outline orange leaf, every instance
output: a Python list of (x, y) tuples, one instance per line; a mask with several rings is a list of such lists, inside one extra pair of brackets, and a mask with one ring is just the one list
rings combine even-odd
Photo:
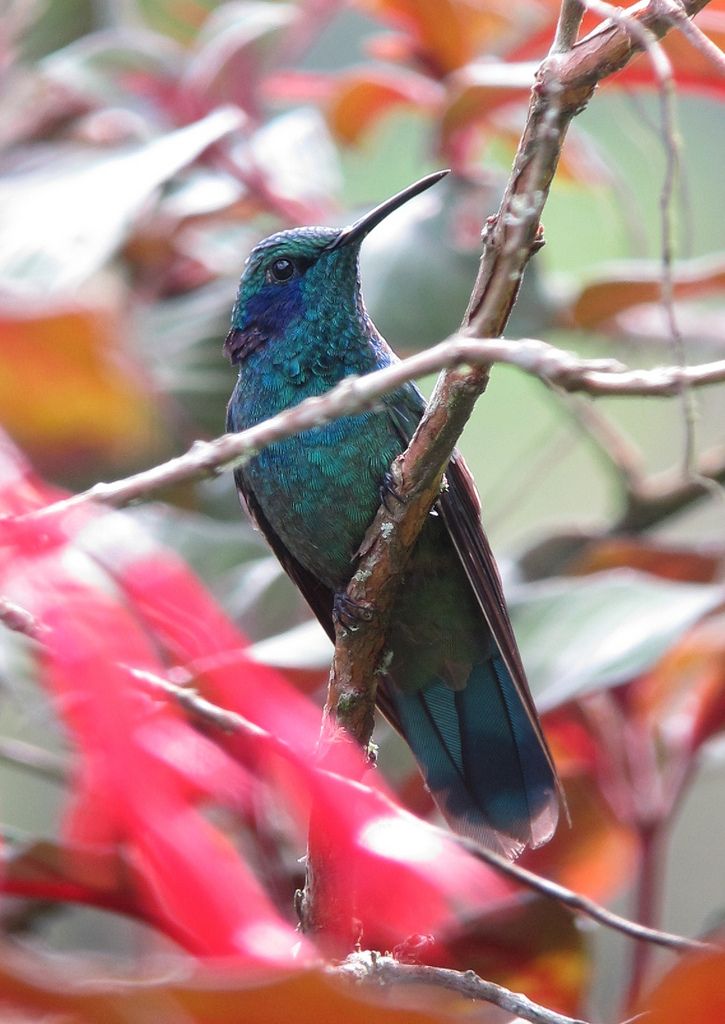
[(449, 100), (442, 116), (440, 127), (441, 148), (445, 152), (456, 145), (456, 139), (462, 134), (486, 121), (494, 111), (513, 102), (522, 102), (527, 97), (534, 82), (536, 63), (510, 63), (493, 61), (489, 63), (472, 64), (453, 78)]
[(104, 294), (72, 303), (59, 300), (42, 307), (6, 306), (0, 309), (0, 333), (4, 341), (0, 353), (0, 421), (41, 467), (56, 471), (59, 459), (66, 468), (70, 462), (94, 459), (121, 462), (148, 452), (153, 443), (151, 387), (128, 350), (120, 296)]
[(150, 971), (144, 967), (144, 977), (131, 979), (126, 971), (121, 982), (109, 976), (108, 966), (77, 970), (67, 960), (61, 969), (50, 960), (6, 948), (0, 960), (0, 985), (6, 1017), (14, 1010), (28, 1014), (27, 1019), (37, 1020), (48, 1015), (82, 1024), (105, 1024), (109, 1021), (154, 1020), (195, 1024), (265, 1024), (293, 1021), (297, 1024), (371, 1024), (453, 1024), (471, 1020), (471, 1002), (450, 991), (406, 985), (398, 999), (393, 986), (367, 986), (333, 977), (323, 969), (294, 971), (283, 976), (259, 974), (256, 978), (233, 968), (233, 964), (206, 970), (185, 960), (157, 972), (161, 979), (148, 981)]
[[(638, 261), (634, 263), (620, 263), (612, 266), (607, 274), (584, 286), (573, 304), (570, 312), (575, 324), (580, 327), (589, 328), (606, 322), (622, 311), (641, 304), (659, 302), (661, 298), (661, 281), (662, 273), (660, 264)], [(676, 299), (697, 298), (725, 288), (725, 261), (721, 258), (704, 257), (700, 259), (684, 261), (676, 266), (674, 277), (674, 294)]]
[(695, 626), (659, 663), (654, 670), (636, 682), (631, 691), (632, 711), (640, 716), (649, 726), (658, 730), (681, 746), (694, 751), (706, 740), (725, 726), (725, 612), (721, 611)]
[(411, 37), (413, 53), (424, 70), (435, 77), (442, 77), (467, 64), (485, 49), (491, 52), (493, 41), (499, 38), (510, 23), (513, 14), (502, 5), (499, 10), (490, 0), (358, 0), (359, 5), (371, 13), (389, 22)]
[(638, 1011), (649, 1024), (714, 1024), (725, 1019), (725, 952), (694, 955), (682, 960), (668, 973), (639, 1007)]
[(442, 92), (439, 86), (422, 76), (411, 73), (390, 72), (373, 68), (351, 73), (342, 77), (329, 102), (327, 115), (331, 130), (344, 143), (356, 143), (381, 118), (397, 106), (411, 106), (424, 110), (434, 110), (441, 100)]
[[(682, 87), (693, 90), (708, 92), (720, 97), (725, 93), (725, 78), (714, 63), (684, 35), (673, 28), (662, 41), (662, 45), (671, 63), (675, 81)], [(633, 84), (654, 85), (655, 81), (651, 62), (646, 55), (641, 55), (632, 61), (610, 81), (613, 86), (624, 86)], [(722, 10), (718, 13), (713, 3), (708, 9), (701, 12), (696, 19), (696, 24), (721, 50), (725, 45), (725, 21)]]
[(718, 550), (709, 553), (688, 548), (671, 546), (642, 538), (615, 537), (598, 540), (586, 545), (564, 568), (566, 575), (587, 575), (615, 568), (633, 568), (662, 578), (685, 582), (706, 583), (715, 582), (721, 577), (723, 556)]

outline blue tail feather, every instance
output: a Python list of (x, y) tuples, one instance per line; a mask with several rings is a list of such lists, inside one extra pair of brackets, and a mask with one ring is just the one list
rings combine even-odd
[(412, 694), (391, 686), (393, 703), (404, 735), (414, 753), (437, 804), (454, 829), (508, 855), (515, 855), (532, 842), (533, 822), (549, 806), (556, 784), (547, 757), (502, 659), (498, 654), (474, 666), (464, 689), (454, 690), (439, 679)]

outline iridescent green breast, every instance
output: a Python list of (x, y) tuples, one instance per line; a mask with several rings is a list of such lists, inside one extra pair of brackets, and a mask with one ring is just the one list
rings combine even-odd
[(347, 583), (352, 570), (352, 560), (380, 504), (380, 488), (386, 469), (403, 448), (385, 412), (368, 412), (357, 416), (348, 417), (271, 445), (243, 467), (243, 475), (270, 525), (296, 559), (334, 590)]

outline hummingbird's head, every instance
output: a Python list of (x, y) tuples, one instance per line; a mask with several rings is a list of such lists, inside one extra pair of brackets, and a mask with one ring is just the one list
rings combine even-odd
[(279, 232), (264, 239), (253, 248), (246, 261), (232, 315), (232, 325), (225, 342), (225, 350), (232, 363), (241, 363), (255, 350), (298, 329), (319, 330), (321, 324), (334, 323), (335, 319), (363, 312), (359, 285), (358, 256), (363, 239), (381, 221), (401, 205), (439, 181), (449, 171), (439, 171), (424, 178), (392, 197), (346, 228), (305, 227)]

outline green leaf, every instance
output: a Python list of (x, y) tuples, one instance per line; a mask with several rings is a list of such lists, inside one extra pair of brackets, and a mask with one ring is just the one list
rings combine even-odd
[(66, 44), (92, 30), (98, 16), (93, 0), (32, 0), (23, 4), (3, 4), (3, 19), (8, 27), (21, 23), (16, 42), (25, 61), (29, 62)]
[(725, 601), (725, 590), (722, 586), (681, 584), (629, 570), (615, 570), (577, 579), (560, 579), (525, 585), (511, 595), (510, 608), (525, 665), (535, 691), (543, 695), (543, 707), (547, 709), (591, 692), (626, 682), (652, 667), (691, 625)]
[(139, 15), (155, 30), (184, 44), (191, 43), (209, 16), (223, 0), (135, 0), (135, 6)]

